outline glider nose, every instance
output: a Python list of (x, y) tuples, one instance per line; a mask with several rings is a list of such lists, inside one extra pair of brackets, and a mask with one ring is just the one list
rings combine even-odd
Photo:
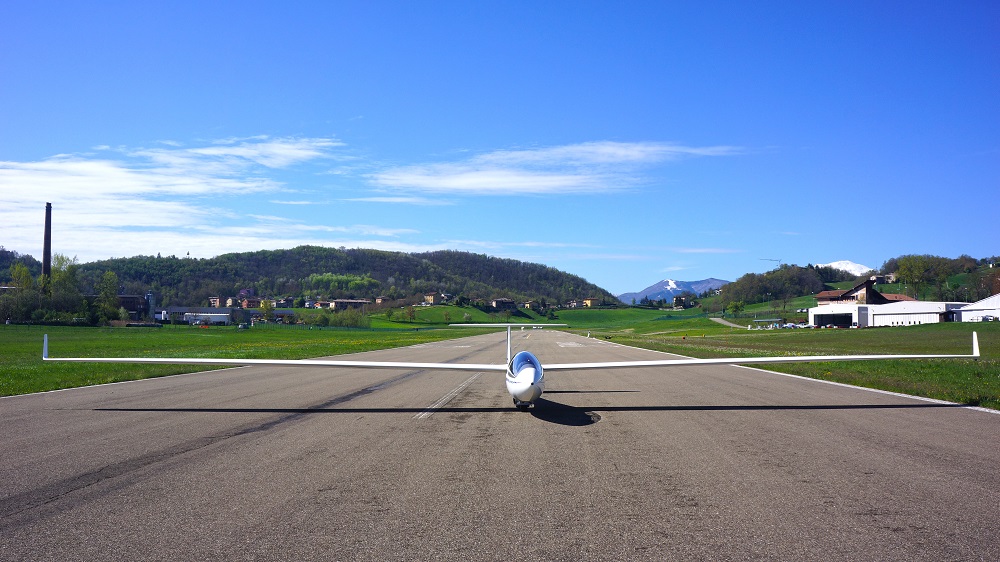
[(507, 380), (507, 389), (509, 393), (516, 401), (524, 403), (532, 403), (539, 398), (542, 393), (542, 388), (531, 382), (522, 382)]
[(523, 350), (514, 356), (509, 364), (506, 383), (508, 392), (516, 402), (525, 403), (532, 403), (542, 394), (544, 386), (543, 377), (543, 371), (540, 363), (533, 355)]

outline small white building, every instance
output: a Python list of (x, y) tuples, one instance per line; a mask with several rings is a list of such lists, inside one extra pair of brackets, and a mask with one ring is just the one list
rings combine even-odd
[(215, 324), (230, 325), (231, 321), (231, 317), (229, 314), (207, 313), (184, 313), (183, 317), (185, 322), (189, 324)]
[(1000, 293), (990, 297), (964, 306), (956, 312), (956, 321), (969, 322), (980, 322), (988, 318), (996, 319), (1000, 318)]

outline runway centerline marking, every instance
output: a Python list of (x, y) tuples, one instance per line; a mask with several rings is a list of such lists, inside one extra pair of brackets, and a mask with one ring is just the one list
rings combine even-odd
[(433, 404), (421, 412), (415, 415), (413, 419), (425, 419), (429, 417), (436, 411), (443, 407), (483, 374), (482, 372), (478, 372), (449, 392)]

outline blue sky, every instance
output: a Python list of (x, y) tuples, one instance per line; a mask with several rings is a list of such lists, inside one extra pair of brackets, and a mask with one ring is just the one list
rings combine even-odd
[(0, 4), (0, 246), (40, 257), (45, 201), (54, 206), (54, 251), (86, 261), (143, 254), (206, 256), (309, 244), (411, 251), (458, 249), (543, 263), (584, 277), (615, 293), (638, 290), (660, 279), (734, 278), (775, 267), (769, 258), (802, 265), (846, 259), (877, 267), (886, 259), (908, 253), (998, 255), (1000, 182), (1000, 4), (993, 2), (639, 2), (620, 4), (584, 2), (294, 2), (40, 2)]

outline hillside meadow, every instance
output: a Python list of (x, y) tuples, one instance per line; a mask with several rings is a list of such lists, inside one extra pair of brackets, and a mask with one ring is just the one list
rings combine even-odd
[[(757, 356), (898, 353), (971, 353), (971, 331), (978, 330), (983, 360), (952, 360), (803, 363), (767, 366), (770, 370), (956, 402), (1000, 409), (1000, 323), (968, 324), (956, 323), (862, 330), (749, 330), (724, 326), (707, 318), (697, 310), (671, 311), (631, 308), (602, 310), (582, 309), (559, 311), (554, 322), (569, 324), (569, 331), (632, 346), (696, 357), (748, 357)], [(178, 325), (155, 329), (0, 326), (0, 396), (161, 376), (210, 369), (187, 366), (43, 363), (40, 358), (42, 333), (50, 333), (50, 351), (53, 356), (173, 356), (239, 358), (308, 358), (388, 348), (467, 336), (491, 330), (448, 329), (447, 322), (463, 322), (466, 313), (472, 322), (495, 322), (497, 317), (472, 309), (440, 306), (416, 308), (414, 322), (386, 321), (384, 316), (373, 316), (371, 330), (269, 326), (243, 330), (228, 327), (196, 328)], [(532, 314), (526, 317), (512, 317), (512, 321), (539, 323), (541, 319)]]

